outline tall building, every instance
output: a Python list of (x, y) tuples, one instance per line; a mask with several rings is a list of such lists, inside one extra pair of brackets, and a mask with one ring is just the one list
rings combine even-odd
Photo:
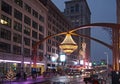
[[(48, 36), (55, 34), (59, 34), (57, 33), (68, 31), (71, 26), (71, 25), (70, 23), (60, 11), (53, 3), (51, 0), (48, 0), (46, 7), (47, 7), (48, 11), (48, 21), (47, 25), (48, 27), (46, 31), (47, 32), (47, 36)], [(62, 42), (65, 36), (63, 35), (61, 36), (56, 36), (45, 41), (47, 42), (46, 45), (46, 49), (47, 53), (46, 51), (46, 56), (50, 59), (51, 56), (58, 55), (60, 56), (61, 49), (60, 51), (59, 46), (60, 42)], [(51, 61), (52, 60), (48, 60), (48, 65), (51, 66), (56, 66), (56, 63)]]
[[(64, 10), (64, 14), (67, 17), (68, 20), (70, 20), (72, 24), (72, 27), (75, 28), (75, 27), (78, 27), (78, 26), (85, 25), (85, 24), (90, 24), (91, 13), (87, 3), (86, 0), (70, 0), (70, 1), (67, 1), (65, 2), (65, 10)], [(85, 57), (87, 61), (89, 61), (89, 56), (90, 56), (90, 40), (79, 37), (78, 38), (76, 37), (75, 38), (77, 38), (76, 42), (78, 43), (79, 47), (78, 51), (76, 52), (77, 53), (77, 57), (79, 55), (79, 50), (81, 50), (82, 47), (81, 46), (82, 46), (82, 43), (85, 42), (87, 46), (86, 46), (86, 49), (85, 49), (86, 50), (85, 53), (86, 53), (86, 56)], [(84, 35), (87, 35), (90, 36), (90, 29), (82, 29), (82, 30), (77, 31), (78, 34), (84, 34)], [(78, 39), (79, 38), (79, 40)], [(76, 57), (76, 58), (78, 58)]]
[[(32, 48), (36, 43), (37, 42), (43, 40), (44, 37), (51, 35), (56, 34), (60, 32), (67, 31), (70, 25), (68, 21), (62, 16), (62, 14), (56, 6), (49, 0), (0, 0), (0, 69), (0, 73), (6, 73), (9, 68), (12, 67), (12, 70), (13, 68), (15, 72), (17, 72), (21, 70), (21, 67), (24, 67), (24, 71), (28, 73), (28, 75), (31, 71), (32, 67), (32, 57), (33, 51), (32, 53)], [(58, 44), (56, 43), (60, 43), (63, 39), (63, 37), (54, 37), (50, 39), (49, 39), (37, 47), (37, 71), (41, 73), (46, 70), (46, 61), (44, 58), (41, 62), (41, 58), (40, 60), (38, 59), (47, 55), (45, 54), (49, 55), (49, 57), (53, 54), (58, 54)], [(23, 64), (24, 61), (24, 66)]]
[(116, 0), (117, 8), (117, 23), (119, 23), (120, 25), (120, 0)]

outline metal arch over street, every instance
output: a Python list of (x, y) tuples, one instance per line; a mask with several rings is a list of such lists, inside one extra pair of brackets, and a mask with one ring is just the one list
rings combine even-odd
[(110, 23), (91, 23), (93, 24), (89, 24), (76, 27), (68, 31), (71, 33), (81, 29), (89, 28), (94, 27), (98, 27), (96, 26), (100, 27), (113, 28), (111, 29), (116, 28), (120, 28), (120, 24)]
[[(109, 45), (101, 41), (91, 37), (84, 35), (81, 34), (82, 37), (87, 37), (88, 38), (96, 41), (112, 49), (113, 53), (113, 70), (118, 71), (120, 70), (120, 66), (119, 62), (120, 56), (120, 40), (119, 39), (120, 35), (119, 31), (120, 33), (120, 24), (110, 23), (92, 23), (94, 24), (83, 25), (70, 30), (69, 31), (60, 33), (45, 37), (44, 39), (36, 43), (33, 47), (33, 52), (37, 51), (37, 46), (39, 45), (46, 40), (52, 37), (61, 35), (69, 33), (74, 35), (78, 35), (74, 33), (76, 31), (82, 29), (94, 27), (98, 27), (96, 26), (101, 27), (112, 28), (112, 32), (113, 38), (112, 40), (113, 42), (112, 46)], [(36, 56), (36, 55), (37, 54), (33, 55)], [(80, 34), (79, 35), (80, 37)], [(36, 59), (35, 60), (36, 62)]]
[(113, 49), (112, 45), (110, 45), (104, 42), (99, 40), (92, 37), (87, 36), (82, 34), (71, 33), (71, 35), (79, 36), (82, 37), (93, 40), (109, 48), (109, 49)]
[(70, 30), (69, 32), (71, 33), (81, 29), (89, 28), (93, 27), (97, 28), (95, 27), (102, 27), (111, 28), (112, 30), (112, 45), (113, 49), (112, 47), (113, 57), (113, 70), (116, 71), (120, 71), (120, 24), (110, 23), (92, 23), (94, 24), (89, 24), (80, 26)]

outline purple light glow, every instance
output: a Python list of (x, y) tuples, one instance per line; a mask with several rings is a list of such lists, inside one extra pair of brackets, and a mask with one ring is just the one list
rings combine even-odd
[[(17, 63), (23, 63), (21, 61), (17, 61), (9, 60), (1, 60), (0, 58), (0, 62), (4, 62)], [(33, 61), (32, 63), (28, 62), (24, 62), (24, 64), (33, 64)], [(41, 65), (45, 65), (42, 63), (37, 63), (37, 64)]]

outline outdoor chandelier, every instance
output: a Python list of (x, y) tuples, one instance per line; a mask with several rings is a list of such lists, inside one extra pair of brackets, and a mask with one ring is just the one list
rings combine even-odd
[(72, 35), (68, 33), (67, 35), (66, 33), (66, 36), (62, 43), (59, 45), (60, 49), (65, 53), (69, 55), (70, 54), (77, 49), (78, 46), (77, 45), (74, 41), (71, 36)]

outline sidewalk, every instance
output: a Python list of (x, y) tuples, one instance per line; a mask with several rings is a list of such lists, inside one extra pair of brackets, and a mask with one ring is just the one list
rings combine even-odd
[(50, 78), (45, 78), (41, 76), (39, 77), (35, 78), (37, 79), (27, 78), (27, 80), (19, 81), (14, 80), (16, 81), (0, 81), (0, 84), (35, 84), (39, 83), (44, 84), (50, 84), (50, 81), (48, 79)]

